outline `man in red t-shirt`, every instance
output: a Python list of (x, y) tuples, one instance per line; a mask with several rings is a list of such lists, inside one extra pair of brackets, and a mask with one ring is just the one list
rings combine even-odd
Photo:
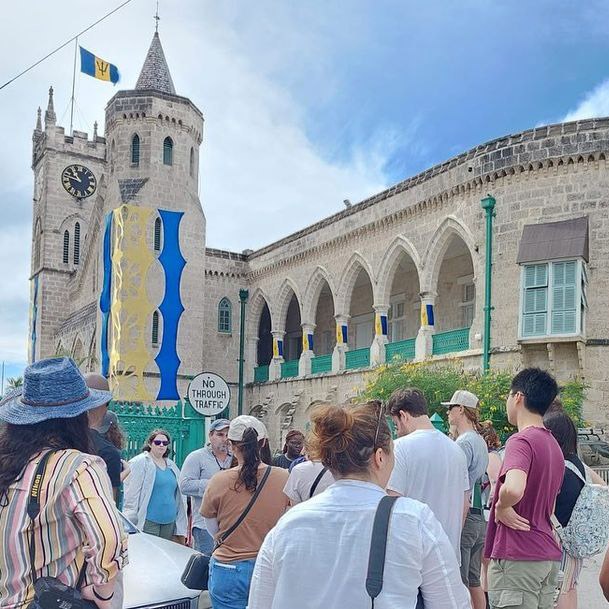
[(562, 554), (553, 534), (551, 518), (564, 475), (564, 460), (560, 447), (552, 435), (543, 425), (543, 416), (558, 393), (557, 381), (547, 372), (531, 367), (522, 371), (514, 377), (506, 404), (508, 420), (519, 429), (507, 442), (502, 466), (496, 488), (486, 538), (485, 557), (491, 559), (488, 574), (488, 591), (491, 608), (530, 609), (551, 609), (559, 562)]

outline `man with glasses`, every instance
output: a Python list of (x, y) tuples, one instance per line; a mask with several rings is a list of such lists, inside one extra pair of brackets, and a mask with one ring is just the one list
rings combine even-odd
[(534, 368), (522, 370), (513, 378), (506, 404), (508, 421), (519, 429), (507, 442), (503, 463), (497, 482), (487, 533), (484, 556), (491, 559), (488, 571), (488, 592), (492, 609), (506, 607), (517, 609), (550, 609), (553, 605), (555, 583), (562, 552), (553, 534), (551, 518), (564, 475), (564, 458), (558, 443), (543, 424), (543, 417), (558, 393), (557, 381), (547, 372)]
[(209, 432), (209, 442), (206, 446), (191, 453), (186, 457), (181, 471), (179, 483), (180, 489), (184, 495), (191, 497), (192, 521), (192, 533), (195, 550), (211, 556), (215, 541), (205, 528), (204, 520), (200, 513), (202, 498), (208, 483), (212, 476), (218, 472), (230, 468), (233, 456), (228, 449), (228, 430), (231, 423), (225, 419), (217, 419), (212, 422)]
[(444, 529), (455, 551), (456, 556), (460, 561), (460, 541), (463, 522), (469, 507), (469, 479), (464, 452), (451, 440), (441, 432), (435, 429), (429, 418), (427, 402), (422, 392), (415, 388), (397, 389), (391, 396), (388, 403), (388, 409), (399, 436), (394, 445), (395, 466), (387, 486), (388, 494), (402, 496), (417, 500), (428, 505)]

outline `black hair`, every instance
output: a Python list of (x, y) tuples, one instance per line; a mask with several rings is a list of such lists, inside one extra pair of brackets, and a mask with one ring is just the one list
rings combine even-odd
[(533, 413), (543, 416), (550, 407), (558, 393), (558, 387), (555, 379), (551, 374), (538, 368), (527, 368), (518, 373), (513, 379), (511, 385), (511, 393), (519, 392), (523, 394), (525, 408)]
[(565, 457), (572, 455), (577, 454), (577, 430), (573, 421), (566, 412), (557, 410), (545, 414), (543, 421), (546, 428), (551, 431), (558, 443)]
[(32, 458), (42, 450), (48, 448), (59, 450), (64, 449), (74, 449), (84, 453), (94, 454), (94, 449), (90, 438), (87, 412), (74, 417), (50, 419), (33, 424), (25, 425), (16, 425), (8, 423), (0, 426), (0, 506), (5, 505), (8, 498), (8, 490), (11, 484), (20, 479), (24, 472), (26, 466)]
[(232, 441), (232, 444), (238, 448), (242, 456), (243, 464), (239, 470), (237, 479), (235, 485), (235, 490), (238, 490), (241, 486), (245, 486), (246, 490), (253, 493), (258, 485), (258, 468), (262, 460), (261, 458), (260, 445), (258, 441), (258, 435), (256, 429), (249, 427), (244, 432), (241, 441)]
[(414, 417), (428, 415), (428, 405), (425, 397), (422, 391), (416, 388), (404, 388), (395, 390), (390, 397), (388, 403), (388, 407), (389, 413), (393, 416), (399, 416), (400, 411), (404, 411)]

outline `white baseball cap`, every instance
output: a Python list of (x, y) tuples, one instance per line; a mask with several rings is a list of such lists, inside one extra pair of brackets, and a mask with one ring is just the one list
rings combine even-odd
[(478, 409), (479, 401), (478, 397), (474, 394), (468, 391), (464, 390), (458, 390), (454, 392), (454, 393), (450, 401), (446, 402), (442, 402), (441, 404), (448, 407), (457, 405), (462, 406), (473, 409)]
[(231, 420), (228, 433), (228, 439), (232, 441), (242, 441), (246, 429), (250, 428), (254, 428), (258, 435), (258, 440), (268, 438), (268, 433), (264, 424), (256, 417), (249, 415), (241, 415)]

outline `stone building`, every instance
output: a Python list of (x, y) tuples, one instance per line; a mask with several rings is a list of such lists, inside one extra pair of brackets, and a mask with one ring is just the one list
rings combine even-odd
[[(560, 380), (583, 378), (589, 386), (584, 415), (593, 423), (607, 424), (609, 392), (609, 321), (604, 304), (609, 288), (609, 268), (601, 262), (609, 252), (609, 172), (609, 118), (540, 127), (485, 143), (281, 240), (253, 252), (235, 253), (205, 248), (205, 221), (197, 193), (198, 153), (203, 137), (203, 116), (187, 98), (177, 96), (156, 34), (135, 89), (117, 93), (107, 105), (105, 138), (76, 132), (68, 137), (55, 123), (51, 92), (43, 131), (40, 116), (34, 135), (33, 167), (35, 172), (32, 282), (31, 360), (64, 350), (107, 373), (121, 398), (162, 401), (184, 395), (189, 377), (203, 370), (218, 372), (234, 387), (237, 381), (239, 352), (239, 289), (248, 288), (245, 331), (245, 408), (265, 420), (277, 442), (291, 426), (303, 427), (311, 405), (327, 399), (343, 401), (356, 395), (371, 368), (387, 360), (459, 359), (467, 369), (481, 368), (486, 244), (483, 200), (489, 193), (496, 199), (492, 255), (491, 366), (509, 369), (535, 364), (553, 371)], [(97, 176), (97, 192), (89, 198), (73, 197), (62, 188), (60, 173), (71, 164), (84, 165)], [(184, 215), (177, 229), (175, 216)]]

